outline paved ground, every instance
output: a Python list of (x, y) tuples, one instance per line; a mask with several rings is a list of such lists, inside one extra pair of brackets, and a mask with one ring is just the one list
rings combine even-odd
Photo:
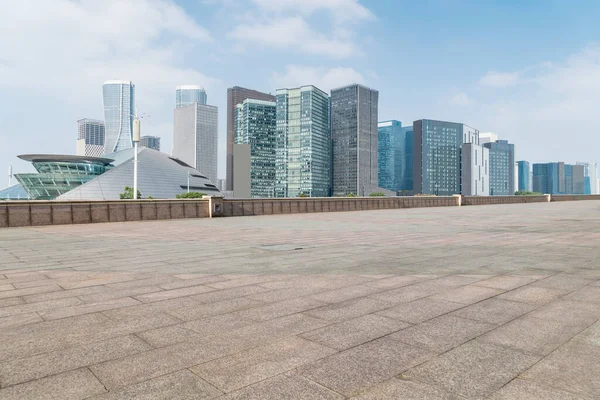
[(346, 399), (598, 399), (600, 384), (600, 201), (541, 204), (398, 210), (28, 228), (0, 229), (0, 399)]

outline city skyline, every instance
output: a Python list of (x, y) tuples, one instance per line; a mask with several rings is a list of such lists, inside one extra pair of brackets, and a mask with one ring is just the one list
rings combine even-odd
[[(60, 154), (72, 152), (72, 123), (84, 117), (102, 119), (102, 101), (97, 89), (105, 79), (130, 79), (136, 84), (138, 110), (153, 115), (143, 123), (144, 134), (161, 137), (164, 150), (171, 147), (173, 88), (186, 83), (205, 87), (212, 103), (223, 110), (226, 105), (226, 88), (238, 85), (273, 94), (277, 88), (315, 85), (324, 90), (356, 82), (380, 90), (379, 121), (395, 119), (408, 122), (426, 118), (464, 122), (483, 130), (493, 131), (518, 147), (515, 157), (533, 163), (559, 161), (574, 163), (578, 160), (598, 161), (600, 123), (594, 118), (600, 75), (598, 32), (592, 17), (600, 12), (600, 5), (592, 3), (577, 11), (556, 4), (549, 6), (538, 1), (524, 6), (511, 1), (483, 8), (470, 1), (461, 4), (433, 1), (429, 6), (407, 2), (326, 1), (307, 5), (290, 1), (277, 8), (266, 2), (250, 1), (243, 10), (256, 18), (251, 22), (239, 18), (238, 2), (138, 1), (138, 22), (128, 19), (132, 6), (117, 2), (103, 9), (61, 0), (53, 8), (41, 1), (25, 13), (19, 3), (4, 12), (1, 20), (24, 19), (24, 25), (2, 24), (3, 33), (18, 45), (7, 47), (0, 63), (3, 113), (0, 141), (8, 144), (0, 149), (0, 166), (13, 163), (15, 172), (25, 172), (32, 168), (15, 157), (32, 150), (30, 143), (38, 143), (41, 149)], [(111, 8), (121, 9), (118, 23), (125, 26), (123, 33), (107, 33), (97, 21)], [(219, 119), (219, 177), (225, 177), (226, 112), (221, 112)], [(21, 106), (26, 97), (38, 117), (50, 122), (42, 133), (31, 123)], [(576, 133), (587, 146), (581, 146), (564, 134), (571, 126), (586, 126)], [(449, 28), (443, 37), (428, 28), (443, 19)], [(468, 27), (452, 17), (462, 14), (476, 17)], [(74, 35), (75, 41), (48, 28), (57, 25)], [(403, 29), (394, 25), (394, 15), (403, 15)], [(141, 47), (129, 47), (126, 35), (131, 35)], [(558, 24), (573, 33), (563, 36), (555, 28)], [(156, 22), (147, 29), (140, 29), (139, 21)], [(64, 58), (46, 57), (60, 48)], [(394, 48), (394, 62), (386, 63), (390, 48)], [(83, 17), (69, 18), (70, 7)], [(6, 175), (0, 176), (0, 187), (7, 185)], [(428, 8), (428, 20), (418, 17)], [(37, 24), (26, 24), (28, 18), (36, 18)], [(469, 68), (464, 68), (464, 58), (469, 58)], [(400, 57), (411, 53), (410, 61)], [(560, 143), (551, 147), (539, 143)], [(34, 88), (36, 96), (26, 95)]]

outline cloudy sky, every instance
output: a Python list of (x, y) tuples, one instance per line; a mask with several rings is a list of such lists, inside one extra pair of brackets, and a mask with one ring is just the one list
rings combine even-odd
[(277, 88), (313, 84), (325, 90), (356, 81), (380, 90), (379, 120), (397, 119), (408, 125), (420, 117), (467, 123), (483, 131), (492, 131), (516, 144), (517, 158), (533, 161), (600, 161), (600, 24), (600, 3), (596, 0), (420, 0), (0, 0), (0, 187), (7, 185), (6, 166), (13, 163), (15, 172), (29, 171), (30, 166), (15, 157), (23, 153), (74, 153), (77, 120), (85, 117), (103, 119), (101, 85), (108, 79), (132, 80), (136, 84), (137, 110), (152, 115), (143, 125), (143, 133), (162, 137), (162, 150), (171, 151), (175, 85), (196, 84), (206, 87), (209, 103), (220, 107), (219, 177), (225, 176), (225, 143), (226, 87), (238, 85), (273, 93)]

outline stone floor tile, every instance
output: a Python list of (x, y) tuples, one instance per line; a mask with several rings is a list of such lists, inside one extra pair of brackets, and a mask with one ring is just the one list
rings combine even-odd
[(482, 336), (479, 340), (490, 343), (506, 347), (523, 352), (545, 356), (563, 344), (582, 331), (587, 325), (575, 325), (565, 321), (561, 321), (543, 320), (532, 316), (532, 313), (512, 321)]
[(531, 278), (524, 276), (501, 275), (503, 276), (497, 276), (493, 278), (481, 281), (474, 283), (474, 285), (479, 286), (497, 289), (504, 290), (512, 290), (525, 285), (536, 281), (536, 279)]
[[(184, 321), (189, 321), (232, 312), (242, 310), (251, 309), (260, 306), (265, 303), (242, 297), (240, 297), (207, 304), (199, 304), (189, 308), (182, 308), (168, 311), (170, 314)], [(243, 319), (246, 316), (240, 313), (240, 315)]]
[(528, 370), (522, 374), (523, 379), (531, 380), (539, 384), (563, 390), (591, 399), (597, 398), (600, 388), (600, 347), (576, 341), (572, 341), (561, 347)]
[(600, 305), (593, 303), (587, 303), (571, 301), (561, 299), (541, 307), (529, 314), (532, 316), (542, 319), (567, 322), (573, 325), (589, 325), (600, 319)]
[(432, 357), (432, 353), (386, 338), (381, 338), (328, 357), (297, 369), (301, 375), (346, 396), (351, 396), (369, 387), (382, 382)]
[(16, 287), (11, 284), (0, 284), (0, 291), (14, 290), (15, 288)]
[(214, 291), (216, 289), (201, 285), (196, 286), (188, 287), (178, 289), (168, 290), (136, 296), (134, 298), (140, 301), (146, 303), (170, 299), (181, 297), (185, 297), (208, 292)]
[(199, 305), (199, 303), (187, 297), (184, 297), (167, 300), (159, 301), (151, 303), (138, 303), (134, 306), (104, 311), (102, 313), (112, 319), (119, 320), (126, 320), (133, 317), (138, 317), (146, 315), (152, 315), (158, 313), (166, 313), (177, 310), (192, 308)]
[(419, 400), (458, 400), (457, 398), (432, 386), (414, 381), (393, 378), (366, 390), (361, 394), (351, 398), (353, 400), (380, 400), (384, 399)]
[(219, 398), (219, 400), (292, 400), (296, 399), (309, 400), (341, 400), (345, 397), (311, 380), (305, 378), (293, 372), (288, 372), (246, 387)]
[(600, 287), (588, 286), (576, 290), (570, 294), (564, 297), (564, 299), (569, 300), (579, 301), (583, 302), (600, 303)]
[[(247, 296), (251, 299), (250, 295), (254, 295), (260, 293), (266, 292), (269, 290), (255, 285), (250, 285), (248, 286), (244, 286), (214, 291), (193, 296), (190, 298), (198, 303), (202, 303), (204, 304), (217, 302), (235, 298)], [(253, 300), (262, 300), (257, 298)]]
[(463, 307), (464, 305), (454, 302), (435, 300), (431, 298), (425, 298), (401, 304), (377, 313), (376, 314), (413, 323), (419, 323), (450, 312)]
[(386, 289), (390, 289), (394, 288), (401, 287), (413, 284), (423, 280), (423, 278), (409, 275), (402, 275), (400, 276), (395, 276), (387, 278), (372, 281), (364, 284), (366, 286), (376, 288)]
[(575, 290), (583, 287), (594, 281), (589, 279), (585, 279), (581, 277), (575, 276), (568, 274), (561, 273), (541, 280), (536, 281), (533, 285), (538, 287), (542, 287), (551, 288), (569, 291)]
[(373, 313), (393, 306), (386, 302), (365, 297), (365, 298), (354, 299), (332, 304), (305, 312), (305, 314), (329, 321), (337, 322), (350, 319), (367, 314)]
[(211, 399), (219, 396), (223, 393), (199, 377), (188, 370), (184, 369), (174, 373), (151, 379), (141, 383), (90, 398), (89, 400), (172, 400), (177, 399), (196, 400)]
[(83, 288), (77, 289), (65, 290), (50, 292), (46, 293), (34, 294), (23, 296), (24, 301), (27, 303), (32, 303), (60, 299), (85, 295), (89, 295), (97, 293), (106, 292), (111, 291), (105, 286), (94, 286), (96, 287)]
[(0, 300), (0, 309), (4, 307), (8, 307), (17, 305), (25, 303), (23, 299), (18, 297), (13, 297), (15, 298), (8, 298)]
[(20, 314), (30, 313), (54, 309), (56, 308), (58, 309), (67, 307), (76, 306), (82, 304), (82, 301), (74, 297), (69, 297), (71, 298), (60, 299), (28, 304), (23, 304), (12, 306), (0, 308), (0, 318), (13, 315)]
[(195, 340), (200, 340), (203, 336), (189, 329), (184, 328), (181, 324), (179, 325), (175, 325), (154, 329), (148, 331), (137, 333), (138, 336), (155, 348), (163, 347), (183, 342)]
[(5, 330), (21, 326), (39, 322), (43, 322), (43, 320), (37, 313), (33, 312), (34, 313), (12, 315), (4, 318), (0, 318), (0, 330)]
[(47, 310), (39, 312), (39, 315), (45, 320), (51, 320), (58, 319), (80, 315), (89, 314), (114, 309), (122, 308), (140, 304), (140, 302), (132, 298), (127, 297), (123, 298), (103, 301), (67, 307), (55, 310)]
[(273, 290), (264, 289), (265, 291), (261, 293), (254, 294), (247, 296), (250, 299), (271, 303), (294, 299), (301, 297), (311, 296), (317, 294), (323, 293), (325, 289), (308, 285), (302, 285), (298, 286), (293, 286), (288, 288)]
[(410, 324), (374, 314), (371, 314), (324, 327), (301, 335), (304, 338), (338, 350), (344, 350), (373, 340), (405, 328), (410, 326)]
[(75, 400), (82, 399), (106, 392), (104, 387), (87, 368), (56, 375), (10, 387), (0, 389), (0, 398), (3, 400), (44, 400), (48, 399)]
[(437, 279), (435, 280), (421, 282), (411, 285), (390, 290), (378, 293), (369, 296), (367, 297), (371, 298), (396, 304), (405, 303), (433, 295), (447, 289), (448, 287), (444, 285), (444, 280), (441, 284)]
[(29, 288), (10, 290), (0, 292), (0, 299), (6, 299), (16, 297), (20, 297), (35, 294), (53, 292), (60, 291), (64, 290), (59, 286), (55, 285), (48, 285), (46, 286), (41, 286)]
[(218, 388), (226, 392), (230, 392), (279, 374), (286, 371), (322, 358), (337, 351), (307, 340), (296, 337), (290, 337), (264, 346), (248, 350), (190, 368), (190, 370)]
[(232, 330), (255, 323), (255, 321), (245, 320), (234, 314), (224, 314), (215, 316), (196, 320), (184, 323), (180, 327), (191, 330), (203, 336), (211, 336)]
[(494, 345), (471, 341), (402, 374), (402, 379), (407, 379), (429, 384), (453, 395), (460, 396), (467, 399), (482, 399), (492, 394), (539, 360), (540, 357), (525, 354)]
[[(257, 305), (255, 301), (247, 299), (240, 299), (250, 304), (247, 310), (237, 312), (236, 315), (246, 319), (258, 321), (265, 321), (280, 317), (314, 309), (328, 304), (323, 302), (309, 298), (298, 298), (260, 306), (255, 306)], [(209, 304), (209, 305), (212, 306), (218, 303)]]
[(600, 321), (595, 323), (590, 326), (585, 330), (573, 338), (573, 342), (581, 342), (581, 343), (600, 347)]
[(569, 293), (568, 291), (557, 289), (539, 287), (528, 285), (516, 289), (502, 294), (496, 297), (499, 299), (514, 301), (535, 305), (542, 305), (548, 303)]
[(522, 379), (515, 379), (506, 385), (485, 400), (512, 400), (516, 399), (523, 400), (584, 400), (584, 399), (574, 394), (548, 386), (537, 384), (537, 383)]
[(432, 296), (431, 299), (449, 301), (469, 305), (503, 293), (502, 290), (472, 285), (468, 285), (453, 289), (438, 295)]
[(112, 289), (105, 291), (97, 293), (87, 294), (78, 296), (79, 299), (86, 303), (94, 303), (116, 299), (140, 295), (145, 294), (159, 292), (163, 290), (158, 287), (154, 286), (144, 286), (140, 287), (136, 287), (121, 289)]
[(171, 281), (164, 283), (158, 284), (157, 286), (165, 290), (169, 290), (187, 287), (200, 285), (208, 283), (221, 282), (227, 280), (221, 276), (213, 275), (208, 276), (202, 276), (191, 279), (180, 279)]
[(439, 353), (449, 350), (457, 346), (481, 335), (495, 327), (494, 325), (472, 320), (450, 316), (441, 316), (420, 324), (402, 330), (390, 335), (389, 338), (400, 341), (407, 344), (429, 350), (429, 351)]
[(0, 363), (0, 388), (42, 378), (83, 367), (147, 350), (151, 348), (147, 343), (132, 335), (110, 339), (106, 341), (92, 343), (12, 361)]
[(460, 309), (449, 314), (450, 315), (484, 322), (499, 325), (504, 324), (533, 310), (535, 306), (529, 304), (491, 298), (483, 301)]
[(353, 285), (355, 286), (350, 286), (339, 289), (328, 291), (323, 292), (309, 296), (310, 298), (328, 303), (337, 303), (356, 298), (364, 297), (381, 291), (381, 289), (376, 288), (363, 285)]
[(209, 283), (205, 285), (210, 288), (219, 289), (229, 289), (237, 287), (252, 285), (281, 279), (276, 276), (264, 275), (252, 275), (250, 276), (242, 277), (237, 279), (233, 279), (217, 282)]

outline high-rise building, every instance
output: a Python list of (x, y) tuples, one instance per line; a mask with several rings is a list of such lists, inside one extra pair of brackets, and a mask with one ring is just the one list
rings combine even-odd
[(499, 196), (514, 195), (514, 189), (515, 185), (514, 180), (515, 174), (514, 145), (505, 140), (498, 140), (493, 142), (484, 143), (483, 146), (489, 148), (490, 158), (490, 196)]
[(600, 194), (596, 186), (598, 181), (597, 174), (597, 164), (592, 162), (577, 162), (576, 165), (580, 165), (584, 167), (585, 187), (585, 194)]
[(584, 165), (572, 165), (561, 162), (555, 162), (549, 163), (533, 164), (533, 191), (548, 194), (560, 195), (563, 194), (584, 194), (585, 188)]
[(176, 87), (176, 108), (184, 107), (185, 106), (196, 103), (205, 105), (207, 102), (207, 95), (205, 90), (201, 86), (193, 85), (182, 85)]
[(517, 161), (518, 171), (517, 173), (518, 177), (518, 191), (532, 191), (532, 183), (530, 180), (531, 170), (529, 161)]
[(142, 136), (140, 139), (139, 145), (145, 147), (158, 151), (160, 151), (160, 137), (152, 136)]
[(115, 152), (133, 147), (133, 122), (135, 111), (135, 85), (130, 81), (110, 80), (103, 83), (103, 101), (105, 121), (105, 132), (104, 153), (106, 154)]
[(258, 100), (271, 101), (276, 101), (275, 96), (254, 90), (236, 86), (227, 89), (227, 138), (226, 173), (226, 187), (227, 191), (233, 191), (233, 151), (235, 139), (235, 113), (237, 104), (241, 104), (244, 100), (249, 98)]
[(330, 173), (331, 157), (329, 115), (329, 95), (314, 86), (310, 85), (292, 89), (277, 89), (276, 94), (276, 176), (275, 197), (296, 197), (300, 196), (319, 197), (325, 197), (329, 195), (330, 189)]
[(490, 177), (489, 172), (489, 161), (490, 163), (489, 149), (478, 144), (474, 143), (463, 143), (461, 149), (461, 194), (468, 196), (489, 196), (489, 181)]
[(494, 133), (490, 132), (484, 132), (479, 134), (480, 145), (482, 145), (486, 143), (495, 142), (499, 139), (498, 135)]
[(333, 171), (332, 190), (334, 196), (343, 196), (348, 194), (367, 195), (372, 191), (378, 191), (378, 91), (358, 84), (347, 86), (331, 90), (331, 127), (332, 149), (332, 167)]
[(414, 141), (413, 188), (415, 194), (430, 194), (448, 196), (461, 193), (461, 151), (463, 143), (470, 143), (479, 144), (479, 131), (465, 124), (424, 119), (413, 122)]
[(413, 147), (414, 138), (412, 125), (407, 127), (402, 127), (400, 121), (394, 120), (389, 121), (383, 121), (378, 123), (378, 185), (383, 188), (397, 192), (412, 192), (413, 188)]
[(85, 118), (77, 121), (78, 125), (78, 134), (76, 148), (76, 155), (82, 156), (100, 157), (104, 152), (105, 136), (105, 126), (103, 121)]
[(177, 158), (201, 172), (212, 182), (217, 182), (217, 157), (218, 135), (218, 110), (216, 106), (206, 105), (195, 103), (174, 110), (174, 122), (173, 145), (172, 156)]
[(276, 158), (276, 103), (262, 100), (247, 99), (236, 106), (236, 131), (234, 149), (234, 197), (243, 198), (260, 198), (275, 197), (275, 182), (276, 174), (275, 170)]

